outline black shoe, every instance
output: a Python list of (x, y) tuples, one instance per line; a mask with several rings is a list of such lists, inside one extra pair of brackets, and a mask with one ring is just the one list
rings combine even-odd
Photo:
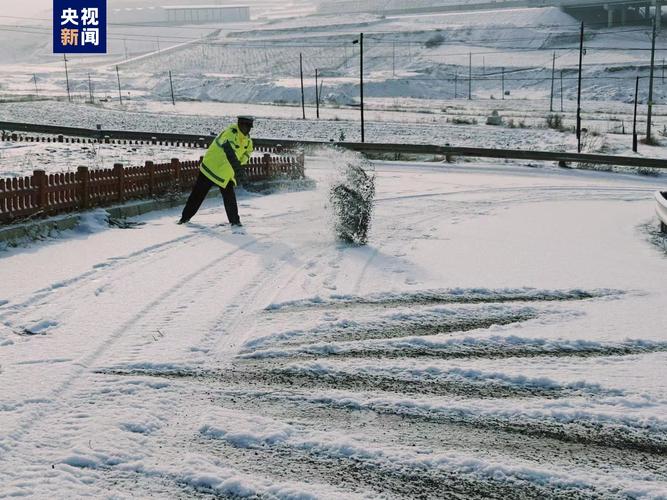
[(235, 222), (232, 222), (231, 225), (233, 227), (243, 227), (243, 224), (239, 221)]
[(189, 219), (187, 219), (181, 218), (178, 222), (177, 224), (181, 225), (186, 223), (189, 222)]

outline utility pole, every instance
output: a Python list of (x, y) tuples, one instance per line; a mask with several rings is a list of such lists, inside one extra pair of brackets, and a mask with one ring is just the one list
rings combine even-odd
[(63, 54), (66, 76), (66, 82), (68, 98), (68, 101), (71, 102), (71, 97), (69, 81), (68, 70), (67, 63), (66, 54)]
[(637, 75), (636, 82), (635, 96), (634, 105), (633, 132), (633, 152), (637, 152), (638, 150), (637, 122), (637, 111), (638, 101), (639, 81), (640, 77)]
[(553, 54), (552, 67), (551, 89), (550, 108), (550, 112), (554, 113), (553, 112), (554, 89), (555, 81), (555, 64), (556, 54), (554, 50)]
[(303, 58), (301, 52), (300, 55), (300, 67), (301, 89), (302, 111), (302, 119), (304, 120), (306, 119), (305, 112), (305, 97), (304, 92), (303, 71)]
[(581, 153), (582, 146), (581, 145), (582, 134), (581, 125), (581, 98), (582, 76), (583, 55), (584, 33), (584, 24), (582, 21), (581, 25), (580, 44), (579, 59), (578, 82), (577, 114), (576, 119), (576, 132), (578, 143), (578, 152)]
[(564, 105), (563, 86), (563, 70), (561, 70), (560, 73), (560, 110), (562, 114), (564, 111)]
[(361, 142), (364, 143), (365, 141), (365, 134), (364, 111), (364, 94), (363, 71), (363, 33), (361, 33), (360, 36), (360, 84), (361, 122)]
[(506, 68), (502, 67), (501, 72), (502, 90), (501, 88), (502, 94), (502, 100), (505, 100), (505, 69)]
[(124, 44), (125, 60), (129, 59), (128, 58), (128, 52), (127, 48), (126, 39), (123, 40)]
[(647, 145), (652, 143), (651, 129), (653, 100), (654, 67), (655, 57), (656, 27), (657, 23), (658, 9), (656, 9), (656, 15), (654, 18), (652, 34), (652, 40), (651, 59), (649, 81), (648, 107), (647, 118), (646, 141)]
[(33, 74), (34, 85), (35, 85), (36, 96), (39, 96), (37, 83), (37, 79), (36, 74)]
[(365, 134), (364, 111), (364, 94), (363, 71), (363, 33), (360, 33), (359, 39), (353, 41), (352, 43), (355, 44), (359, 43), (360, 49), (360, 100), (361, 122), (361, 143), (365, 142)]
[[(395, 78), (396, 75), (396, 66), (395, 62), (396, 58), (396, 42), (394, 39), (393, 43), (392, 60), (392, 73)], [(664, 70), (663, 73), (664, 75)]]
[(318, 120), (320, 118), (319, 107), (319, 103), (320, 95), (319, 97), (318, 76), (318, 70), (316, 67), (315, 72), (315, 83), (316, 103), (316, 116)]
[(319, 93), (319, 99), (322, 100), (323, 90), (323, 84), (324, 80), (322, 79), (320, 80)]
[(116, 66), (117, 78), (118, 82), (119, 98), (120, 105), (122, 106), (122, 99), (121, 86), (119, 74), (119, 70), (118, 66)]
[(170, 85), (171, 93), (172, 103), (175, 107), (175, 99), (173, 86), (172, 73), (170, 69), (169, 73)]
[(92, 84), (91, 80), (90, 73), (88, 73), (89, 92), (90, 99), (90, 103), (93, 104), (94, 102), (94, 100), (92, 88)]
[(458, 71), (455, 75), (454, 82), (455, 80), (455, 86), (454, 99), (457, 99), (458, 95)]
[(471, 100), (472, 98), (472, 92), (471, 94), (472, 86), (472, 55), (473, 54), (469, 53), (469, 69), (468, 90), (468, 99)]
[(662, 63), (662, 83), (664, 86), (665, 80), (665, 58), (663, 58)]

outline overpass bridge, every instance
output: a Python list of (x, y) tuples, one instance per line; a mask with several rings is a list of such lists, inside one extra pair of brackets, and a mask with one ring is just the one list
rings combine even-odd
[[(662, 7), (667, 0), (438, 0), (413, 0), (407, 4), (404, 0), (341, 0), (337, 1), (323, 0), (318, 7), (318, 14), (333, 14), (343, 12), (370, 12), (391, 15), (410, 13), (455, 12), (477, 10), (488, 10), (510, 8), (536, 8), (553, 7), (560, 8), (578, 17), (590, 15), (606, 15), (608, 27), (626, 24), (630, 21), (644, 20), (648, 22), (652, 18), (655, 11), (662, 13)], [(658, 16), (658, 28), (661, 23), (661, 16)]]

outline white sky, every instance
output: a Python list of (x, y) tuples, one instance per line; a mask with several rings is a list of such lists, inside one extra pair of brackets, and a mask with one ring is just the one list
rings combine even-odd
[(31, 17), (35, 17), (41, 14), (40, 18), (44, 16), (45, 11), (50, 10), (52, 5), (52, 0), (22, 0), (24, 1), (14, 3), (9, 0), (2, 0), (3, 4), (0, 15), (10, 16)]

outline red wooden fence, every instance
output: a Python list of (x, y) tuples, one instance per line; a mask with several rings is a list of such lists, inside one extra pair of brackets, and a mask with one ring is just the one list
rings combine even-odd
[[(100, 169), (90, 170), (86, 167), (79, 167), (76, 173), (46, 174), (45, 170), (35, 170), (31, 177), (0, 179), (0, 224), (6, 224), (30, 217), (48, 216), (76, 210), (107, 206), (128, 200), (157, 197), (173, 192), (189, 191), (194, 183), (199, 171), (200, 161), (182, 161), (173, 158), (170, 163), (158, 164), (149, 161), (142, 167), (124, 167), (118, 163), (113, 169)], [(244, 182), (254, 182), (286, 177), (291, 178), (301, 178), (305, 176), (303, 155), (293, 156), (273, 156), (267, 153), (262, 157), (252, 157), (239, 177)]]

